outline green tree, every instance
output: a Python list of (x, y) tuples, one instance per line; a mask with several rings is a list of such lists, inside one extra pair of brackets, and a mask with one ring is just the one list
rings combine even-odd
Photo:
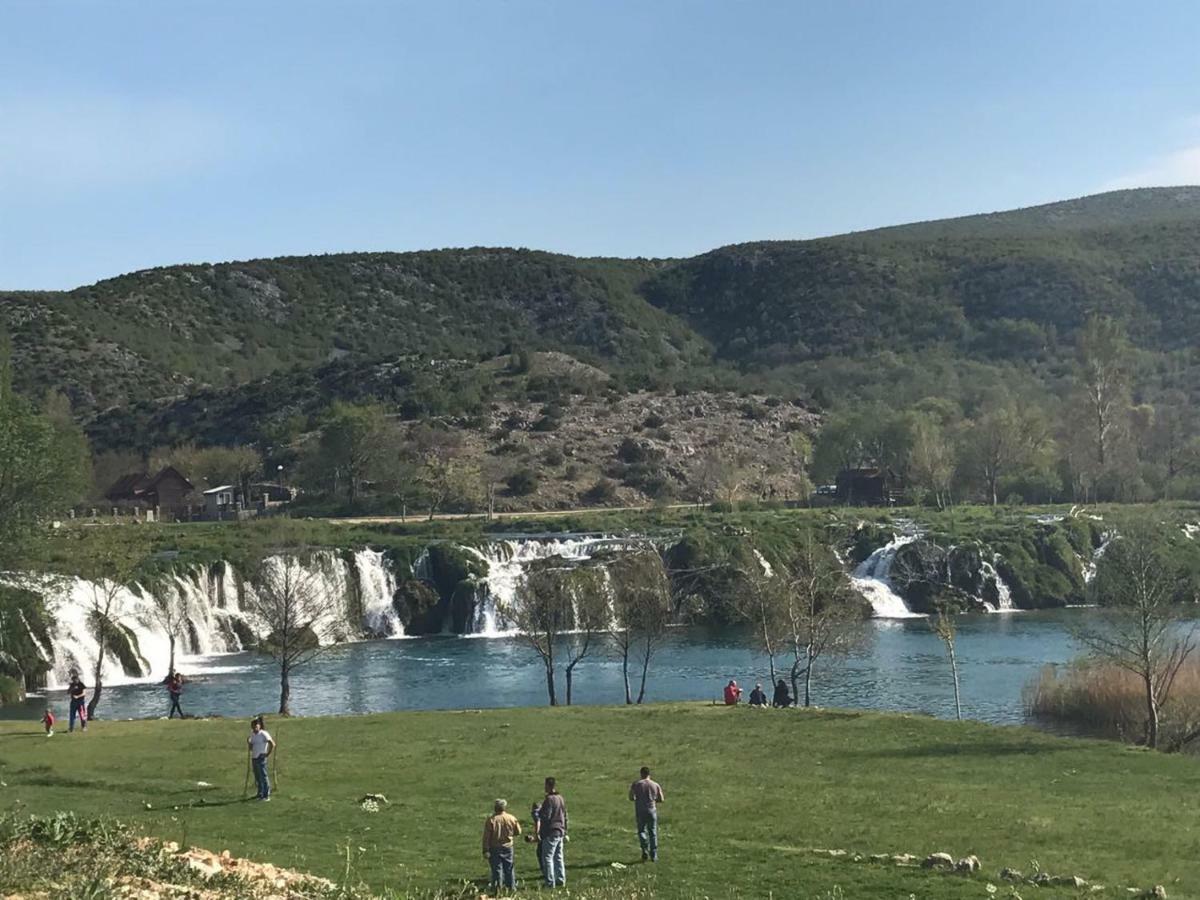
[(360, 405), (336, 402), (329, 408), (322, 424), (317, 444), (316, 464), (332, 476), (335, 484), (345, 491), (347, 503), (352, 506), (357, 502), (361, 486), (384, 456), (389, 443), (389, 432), (386, 414), (382, 407), (370, 404)]

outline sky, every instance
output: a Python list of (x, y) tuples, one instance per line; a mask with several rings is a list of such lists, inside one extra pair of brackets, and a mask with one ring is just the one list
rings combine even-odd
[(145, 267), (295, 254), (486, 245), (531, 247), (587, 256), (686, 256), (740, 241), (807, 238), (882, 225), (1018, 207), (1118, 188), (1200, 182), (1200, 18), (1189, 0), (1151, 3), (1057, 0), (1035, 2), (738, 0), (478, 0), (170, 3), (114, 0), (0, 0), (0, 289), (64, 289)]

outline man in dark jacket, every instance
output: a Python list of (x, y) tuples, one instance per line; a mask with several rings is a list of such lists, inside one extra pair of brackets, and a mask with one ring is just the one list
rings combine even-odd
[(545, 796), (540, 806), (538, 820), (538, 837), (540, 842), (542, 867), (546, 886), (550, 887), (566, 885), (564, 850), (563, 845), (566, 839), (568, 824), (567, 810), (565, 800), (557, 790), (555, 777), (547, 777), (545, 781)]

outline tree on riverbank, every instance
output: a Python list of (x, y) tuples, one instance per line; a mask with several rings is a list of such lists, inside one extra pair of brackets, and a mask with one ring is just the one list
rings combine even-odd
[(641, 551), (621, 554), (608, 563), (609, 583), (612, 591), (613, 609), (607, 625), (608, 637), (614, 653), (621, 660), (625, 703), (633, 704), (630, 677), (631, 662), (640, 665), (640, 679), (636, 703), (641, 704), (645, 698), (648, 673), (652, 658), (662, 644), (671, 615), (671, 595), (670, 584), (662, 559), (655, 550), (648, 548)]
[(246, 599), (246, 609), (266, 626), (267, 636), (258, 646), (261, 651), (272, 657), (279, 671), (280, 681), (279, 715), (290, 715), (291, 680), (296, 671), (306, 665), (335, 640), (340, 622), (340, 599), (326, 591), (322, 572), (323, 558), (310, 552), (289, 550), (285, 555), (261, 556), (253, 567)]
[(1177, 675), (1196, 648), (1196, 623), (1185, 620), (1185, 611), (1176, 595), (1179, 584), (1177, 568), (1171, 558), (1168, 546), (1149, 522), (1139, 522), (1125, 529), (1119, 538), (1113, 540), (1101, 559), (1091, 588), (1103, 613), (1097, 625), (1079, 630), (1078, 637), (1096, 661), (1109, 663), (1136, 676), (1141, 683), (1145, 709), (1144, 742), (1151, 749), (1159, 747), (1161, 713), (1170, 700)]
[(957, 634), (954, 613), (948, 610), (944, 604), (939, 604), (935, 614), (928, 619), (930, 627), (934, 634), (942, 641), (946, 648), (950, 665), (953, 682), (956, 718), (962, 721), (962, 712), (959, 673), (956, 652), (956, 638)]

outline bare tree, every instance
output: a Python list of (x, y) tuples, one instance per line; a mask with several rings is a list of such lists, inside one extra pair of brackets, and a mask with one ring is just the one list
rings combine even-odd
[(942, 641), (946, 648), (950, 664), (953, 682), (956, 718), (961, 721), (962, 715), (959, 674), (956, 653), (956, 626), (952, 612), (947, 610), (945, 605), (939, 604), (934, 615), (930, 617), (929, 622), (930, 627), (934, 634)]
[(259, 649), (273, 658), (279, 670), (280, 680), (279, 715), (291, 715), (291, 679), (293, 674), (339, 637), (342, 629), (342, 598), (330, 594), (325, 588), (324, 567), (328, 561), (324, 556), (302, 551), (260, 558), (253, 570), (247, 595), (247, 610), (265, 626), (267, 636), (259, 643)]
[(176, 648), (178, 640), (189, 614), (183, 593), (171, 584), (171, 576), (165, 573), (161, 573), (146, 581), (142, 588), (150, 595), (152, 602), (151, 614), (154, 620), (167, 635), (169, 643), (169, 656), (168, 675), (175, 673)]
[(1168, 554), (1168, 548), (1149, 522), (1136, 522), (1111, 542), (1101, 559), (1091, 588), (1103, 614), (1097, 624), (1079, 630), (1077, 636), (1096, 660), (1112, 664), (1135, 675), (1142, 684), (1146, 706), (1145, 744), (1152, 749), (1159, 747), (1160, 715), (1169, 701), (1177, 674), (1196, 647), (1196, 623), (1185, 624), (1185, 612), (1176, 599), (1177, 571)]
[(631, 664), (640, 666), (640, 680), (636, 703), (641, 704), (645, 698), (649, 667), (653, 657), (664, 641), (671, 614), (671, 589), (662, 558), (652, 547), (640, 550), (621, 553), (607, 563), (609, 582), (612, 591), (613, 609), (607, 624), (608, 637), (614, 653), (621, 661), (626, 705), (634, 703), (630, 675)]
[(563, 576), (566, 571), (562, 559), (550, 558), (527, 572), (513, 602), (502, 605), (498, 611), (506, 622), (516, 628), (522, 638), (540, 657), (545, 671), (549, 705), (558, 706), (556, 678), (556, 646), (559, 636), (572, 626), (572, 616), (570, 591)]
[(739, 592), (741, 614), (752, 627), (759, 645), (768, 657), (771, 685), (775, 684), (778, 678), (777, 659), (784, 650), (784, 638), (786, 621), (784, 595), (785, 587), (781, 579), (776, 576), (773, 568), (765, 558), (760, 557), (740, 572), (744, 580), (744, 586)]
[(1090, 429), (1095, 462), (1101, 471), (1108, 465), (1113, 443), (1129, 406), (1128, 366), (1129, 362), (1129, 347), (1123, 325), (1108, 317), (1093, 315), (1080, 333), (1077, 346), (1078, 358), (1076, 376), (1090, 420)]
[(776, 576), (783, 580), (782, 611), (783, 636), (791, 652), (789, 673), (794, 695), (799, 700), (799, 684), (803, 678), (805, 707), (810, 706), (812, 677), (819, 659), (845, 655), (861, 643), (865, 636), (864, 617), (860, 598), (853, 590), (843, 570), (827, 549), (811, 537), (806, 537), (789, 559), (781, 563)]
[(573, 609), (573, 629), (568, 646), (568, 660), (564, 670), (566, 685), (566, 704), (571, 705), (573, 701), (573, 677), (576, 666), (595, 649), (598, 638), (603, 635), (609, 620), (609, 609), (606, 585), (607, 579), (603, 571), (594, 567), (582, 567), (564, 573), (565, 586)]

